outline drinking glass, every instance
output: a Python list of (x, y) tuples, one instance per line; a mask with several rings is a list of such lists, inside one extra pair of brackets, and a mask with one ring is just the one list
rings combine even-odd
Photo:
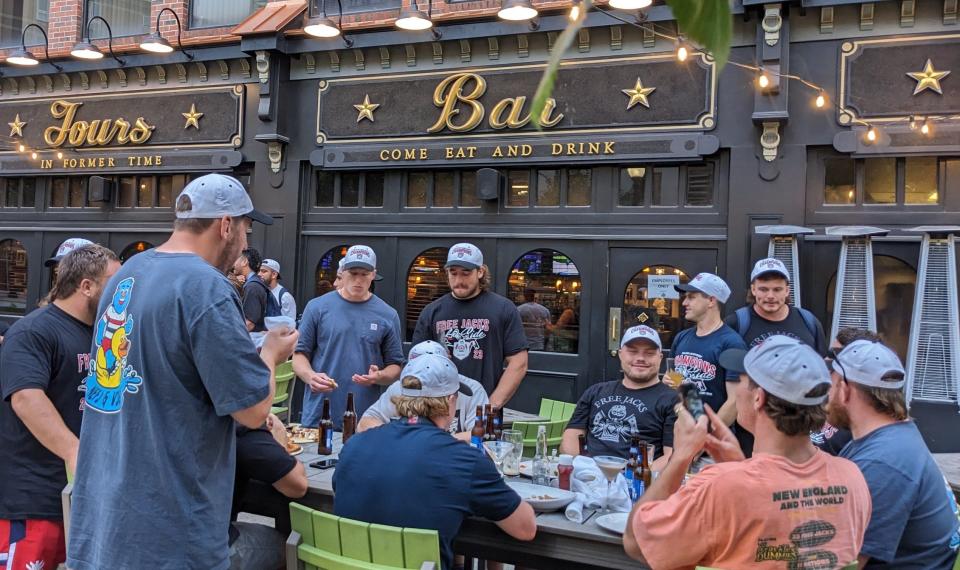
[(663, 379), (664, 383), (673, 388), (678, 388), (684, 379), (681, 373), (675, 370), (675, 359), (671, 357), (666, 359), (666, 368)]
[(509, 442), (513, 445), (513, 449), (506, 456), (503, 463), (503, 474), (507, 476), (518, 476), (520, 463), (523, 449), (523, 434), (520, 430), (506, 429), (502, 431), (502, 441)]
[(498, 473), (503, 477), (502, 464), (505, 456), (513, 450), (513, 444), (509, 442), (493, 440), (489, 440), (484, 442), (483, 441), (484, 448), (494, 461)]
[(601, 514), (605, 514), (610, 512), (609, 507), (609, 495), (611, 487), (617, 477), (627, 464), (626, 460), (622, 458), (613, 456), (598, 456), (593, 458), (607, 480), (607, 487), (602, 507)]

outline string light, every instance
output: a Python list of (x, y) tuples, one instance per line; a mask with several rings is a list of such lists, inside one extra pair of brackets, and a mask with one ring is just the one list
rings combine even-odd
[(26, 148), (24, 144), (19, 144), (18, 146), (18, 150), (19, 152), (23, 152), (27, 149)]
[(765, 70), (760, 69), (760, 74), (757, 79), (758, 86), (762, 89), (766, 89), (770, 84), (770, 79)]
[(38, 155), (36, 152), (32, 152), (31, 155), (31, 159), (37, 159)]
[(930, 135), (931, 129), (930, 120), (926, 119), (920, 129), (922, 134), (926, 135)]
[(870, 126), (866, 134), (866, 136), (867, 140), (871, 142), (875, 142), (877, 138), (877, 128)]
[(910, 116), (909, 123), (909, 127), (912, 131), (917, 129), (918, 116)]
[(571, 21), (576, 21), (580, 16), (581, 10), (581, 6), (579, 2), (572, 5), (568, 14), (568, 19)]
[(57, 156), (58, 159), (62, 159), (63, 157), (63, 153), (59, 151), (58, 151), (56, 156)]
[(677, 43), (676, 56), (679, 62), (684, 62), (688, 59), (689, 52), (687, 48), (684, 43), (682, 38), (678, 38)]
[(823, 108), (826, 103), (826, 98), (824, 92), (821, 90), (818, 94), (815, 101), (815, 106), (818, 108)]

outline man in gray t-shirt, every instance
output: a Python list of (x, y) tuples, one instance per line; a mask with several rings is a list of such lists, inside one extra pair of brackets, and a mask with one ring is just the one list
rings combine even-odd
[(297, 338), (295, 330), (271, 331), (259, 357), (245, 328), (238, 295), (224, 274), (245, 246), (251, 220), (269, 223), (273, 220), (255, 210), (240, 182), (230, 177), (213, 173), (190, 182), (177, 199), (174, 232), (167, 242), (128, 261), (107, 284), (97, 313), (89, 374), (84, 383), (85, 407), (70, 524), (67, 566), (74, 570), (125, 568), (223, 570), (229, 567), (228, 528), (235, 471), (235, 421), (249, 428), (259, 427), (266, 419), (274, 393), (274, 367), (290, 356)]

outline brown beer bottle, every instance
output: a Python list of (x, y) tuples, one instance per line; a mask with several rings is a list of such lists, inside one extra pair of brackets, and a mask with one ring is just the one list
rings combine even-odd
[(579, 454), (582, 456), (589, 456), (586, 440), (586, 434), (581, 433), (578, 437), (579, 443)]
[(495, 416), (491, 404), (486, 404), (486, 426), (484, 438), (484, 441), (490, 441), (496, 439), (494, 432), (494, 420)]
[(641, 475), (644, 485), (644, 489), (649, 489), (652, 482), (652, 470), (650, 466), (650, 460), (653, 459), (649, 457), (647, 444), (641, 441), (639, 446), (641, 460), (640, 467)]
[(483, 418), (483, 406), (478, 404), (476, 411), (476, 418), (471, 433), (471, 444), (483, 453), (483, 444), (485, 432)]
[(503, 432), (503, 407), (499, 407), (494, 409), (494, 434), (496, 440), (502, 440)]
[(347, 394), (347, 399), (346, 408), (343, 416), (342, 429), (342, 442), (345, 445), (350, 437), (355, 434), (357, 423), (354, 401), (354, 395), (352, 392)]
[(318, 446), (318, 455), (329, 455), (333, 453), (333, 442), (334, 426), (330, 416), (330, 399), (324, 398), (322, 416), (318, 428), (317, 436)]

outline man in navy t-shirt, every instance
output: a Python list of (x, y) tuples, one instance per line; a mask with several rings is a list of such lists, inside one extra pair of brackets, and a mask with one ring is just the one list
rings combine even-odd
[(840, 456), (857, 463), (868, 485), (874, 506), (859, 558), (862, 567), (899, 569), (948, 570), (953, 567), (960, 541), (957, 518), (942, 476), (914, 423), (908, 419), (903, 390), (904, 370), (895, 352), (878, 342), (858, 340), (846, 346), (832, 362), (832, 386), (829, 397), (828, 421), (835, 426), (851, 430), (854, 439), (842, 449)]
[(720, 305), (728, 300), (731, 290), (720, 277), (709, 273), (699, 273), (689, 283), (675, 286), (677, 290), (685, 293), (683, 304), (685, 311), (685, 319), (696, 323), (696, 327), (683, 330), (675, 337), (671, 351), (676, 371), (683, 375), (684, 382), (696, 385), (704, 402), (710, 405), (727, 425), (732, 425), (737, 417), (735, 387), (740, 378), (736, 372), (725, 370), (719, 363), (719, 356), (725, 350), (733, 348), (747, 349), (743, 339), (732, 329), (724, 323), (720, 316)]
[(508, 534), (519, 540), (532, 540), (536, 533), (535, 513), (501, 478), (490, 458), (453, 437), (448, 431), (456, 405), (458, 391), (470, 396), (470, 389), (460, 382), (456, 366), (444, 356), (427, 354), (410, 361), (401, 373), (401, 395), (394, 400), (400, 419), (382, 427), (356, 434), (342, 450), (332, 484), (336, 492), (334, 510), (336, 515), (366, 522), (394, 526), (438, 530), (443, 570), (451, 569), (453, 559), (453, 542), (464, 519), (469, 516), (481, 516), (493, 521)]

